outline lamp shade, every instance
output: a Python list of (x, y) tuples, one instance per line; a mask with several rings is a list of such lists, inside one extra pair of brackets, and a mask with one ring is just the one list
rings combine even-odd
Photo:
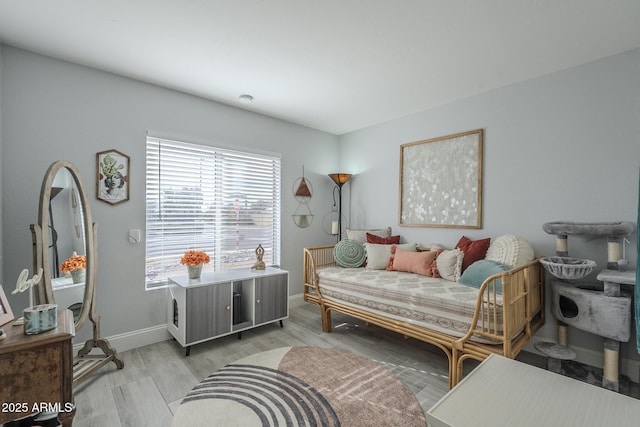
[(327, 175), (340, 187), (349, 180), (352, 176), (352, 174), (338, 173), (335, 173)]

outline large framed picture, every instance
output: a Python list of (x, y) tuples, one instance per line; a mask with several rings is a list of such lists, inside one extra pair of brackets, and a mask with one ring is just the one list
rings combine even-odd
[(0, 285), (0, 326), (1, 326), (13, 320), (14, 316), (10, 306), (9, 305), (8, 300), (3, 290), (2, 285)]
[(466, 132), (400, 145), (400, 194), (399, 225), (404, 226), (458, 228), (482, 228), (482, 171), (483, 129)]
[(129, 195), (130, 157), (117, 150), (113, 149), (111, 150), (103, 151), (96, 154), (97, 181), (96, 182), (96, 197), (102, 201), (113, 205), (124, 202), (129, 200)]

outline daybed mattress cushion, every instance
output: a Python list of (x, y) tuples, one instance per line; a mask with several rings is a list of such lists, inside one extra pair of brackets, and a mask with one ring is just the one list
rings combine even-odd
[[(324, 298), (369, 311), (387, 317), (458, 337), (464, 336), (468, 330), (473, 318), (478, 292), (476, 288), (439, 278), (433, 278), (405, 272), (329, 266), (317, 270), (320, 289)], [(488, 343), (493, 342), (482, 337), (473, 337), (474, 341)], [(501, 317), (497, 319), (499, 325), (503, 324)]]

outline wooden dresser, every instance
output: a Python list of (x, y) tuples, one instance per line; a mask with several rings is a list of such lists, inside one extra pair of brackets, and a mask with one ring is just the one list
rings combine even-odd
[(58, 314), (58, 325), (56, 329), (35, 335), (25, 335), (23, 326), (15, 326), (12, 322), (1, 327), (7, 335), (6, 339), (0, 342), (0, 423), (24, 417), (37, 412), (58, 412), (58, 419), (63, 426), (71, 426), (76, 411), (72, 397), (73, 367), (72, 339), (75, 334), (73, 315), (70, 310), (60, 310)]

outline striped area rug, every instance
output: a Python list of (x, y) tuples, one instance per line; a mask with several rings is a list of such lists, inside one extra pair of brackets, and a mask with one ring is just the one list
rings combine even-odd
[(372, 360), (347, 352), (331, 349), (301, 346), (281, 348), (253, 355), (228, 365), (201, 381), (184, 399), (174, 415), (173, 426), (346, 426), (426, 426), (423, 410), (413, 394), (404, 384), (383, 367)]

